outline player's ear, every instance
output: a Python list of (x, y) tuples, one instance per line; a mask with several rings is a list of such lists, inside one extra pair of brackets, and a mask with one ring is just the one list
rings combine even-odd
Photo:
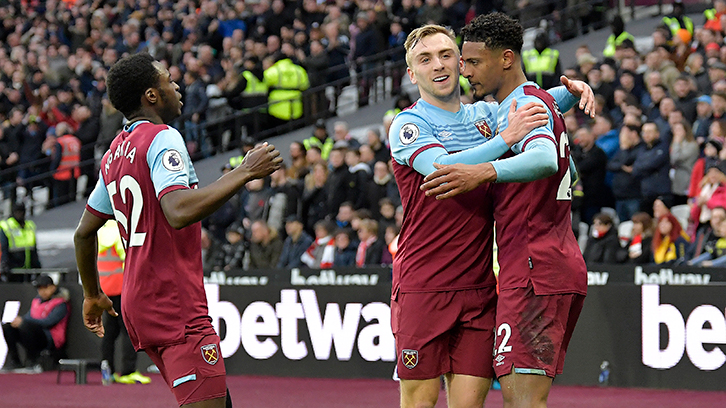
[(156, 89), (154, 88), (147, 88), (144, 94), (145, 99), (151, 104), (155, 104), (158, 100), (158, 93)]
[(505, 49), (502, 54), (502, 56), (503, 68), (506, 70), (510, 69), (514, 66), (515, 62), (515, 53), (510, 49)]

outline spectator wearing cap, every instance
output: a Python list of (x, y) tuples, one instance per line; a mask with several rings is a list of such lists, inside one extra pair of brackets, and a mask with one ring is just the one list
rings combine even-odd
[(702, 146), (705, 142), (708, 136), (710, 127), (713, 120), (712, 99), (709, 95), (701, 95), (696, 100), (696, 112), (697, 114), (696, 119), (693, 123), (692, 131), (697, 142)]
[(613, 173), (612, 190), (615, 200), (615, 206), (619, 220), (627, 220), (631, 218), (633, 214), (637, 213), (640, 208), (641, 191), (640, 182), (632, 173), (632, 167), (636, 159), (644, 148), (640, 135), (641, 126), (633, 125), (624, 125), (620, 131), (619, 142), (620, 140), (619, 149), (616, 153), (608, 162), (606, 167), (608, 171)]
[(301, 219), (296, 215), (291, 215), (286, 218), (285, 223), (285, 229), (287, 236), (283, 244), (282, 250), (277, 264), (277, 268), (294, 268), (303, 266), (301, 258), (304, 253), (313, 244), (313, 239), (304, 229)]
[(36, 224), (31, 220), (25, 220), (25, 206), (21, 201), (13, 205), (12, 212), (12, 216), (7, 219), (0, 222), (0, 246), (2, 253), (0, 256), (0, 275), (4, 281), (22, 281), (22, 277), (16, 277), (11, 274), (11, 269), (29, 269), (42, 268), (38, 255), (36, 244)]
[(312, 136), (304, 140), (303, 143), (305, 150), (309, 150), (312, 146), (318, 147), (321, 151), (321, 156), (323, 160), (327, 160), (334, 146), (335, 140), (328, 136), (327, 128), (325, 119), (318, 119), (315, 123)]
[(59, 350), (66, 344), (66, 332), (69, 315), (70, 299), (69, 290), (57, 287), (50, 276), (44, 274), (37, 277), (33, 284), (37, 288), (38, 296), (33, 299), (29, 311), (22, 316), (17, 316), (11, 322), (2, 324), (3, 333), (8, 347), (8, 356), (5, 368), (10, 369), (23, 367), (20, 357), (18, 346), (22, 346), (26, 352), (25, 372), (43, 372), (38, 360), (42, 350)]

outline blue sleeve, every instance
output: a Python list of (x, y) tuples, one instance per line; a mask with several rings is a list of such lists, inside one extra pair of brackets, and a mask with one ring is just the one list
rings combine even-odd
[[(534, 137), (543, 135), (550, 136), (553, 140), (557, 140), (552, 130), (553, 128), (553, 123), (552, 112), (547, 108), (547, 113), (549, 117), (549, 121), (548, 125), (539, 127), (531, 131), (519, 142), (512, 147), (512, 151), (516, 153), (521, 153), (528, 141)], [(530, 102), (534, 102), (544, 106), (544, 103), (539, 98), (528, 95), (521, 95), (517, 97), (517, 106), (520, 107)], [(499, 128), (500, 132), (508, 127), (508, 118), (506, 114), (504, 116), (499, 118), (500, 124)], [(504, 126), (500, 123), (504, 120)]]
[(580, 98), (576, 98), (574, 95), (569, 92), (565, 86), (557, 86), (559, 87), (552, 88), (547, 91), (555, 100), (559, 106), (562, 113), (567, 112), (579, 102)]
[(113, 210), (112, 206), (105, 183), (102, 172), (99, 172), (99, 177), (96, 185), (94, 189), (90, 195), (87, 203), (90, 207), (99, 212), (104, 214), (113, 215)]
[(176, 129), (170, 127), (158, 133), (149, 147), (147, 154), (147, 162), (149, 166), (151, 177), (157, 196), (165, 189), (171, 186), (179, 185), (189, 187), (199, 182), (198, 179), (182, 137)]
[(721, 267), (725, 265), (726, 265), (726, 255), (724, 255), (713, 260), (712, 262), (712, 266), (715, 267)]
[(497, 175), (497, 182), (529, 182), (551, 176), (557, 171), (558, 161), (558, 153), (555, 144), (547, 138), (538, 138), (530, 142), (527, 146), (526, 151), (509, 158), (492, 162)]
[(697, 266), (701, 266), (700, 263), (704, 261), (711, 260), (712, 258), (712, 254), (708, 252), (705, 252), (700, 255), (699, 256), (692, 259), (688, 262), (688, 264)]
[(423, 175), (427, 175), (436, 170), (432, 163), (447, 164), (461, 163), (466, 164), (478, 164), (496, 159), (506, 152), (508, 147), (499, 134), (491, 140), (473, 148), (450, 155), (438, 139), (434, 136), (432, 127), (421, 117), (407, 112), (401, 112), (394, 120), (389, 131), (389, 141), (393, 158), (400, 164), (410, 166)]

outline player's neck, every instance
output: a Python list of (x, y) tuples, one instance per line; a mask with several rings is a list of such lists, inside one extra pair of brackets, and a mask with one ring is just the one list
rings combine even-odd
[(165, 123), (160, 116), (154, 112), (149, 112), (142, 109), (142, 110), (132, 115), (127, 119), (129, 124), (136, 122), (143, 121), (147, 121), (157, 125)]
[(441, 99), (425, 93), (421, 93), (421, 99), (430, 104), (441, 109), (451, 112), (455, 113), (460, 110), (461, 102), (460, 94), (457, 92), (446, 100)]
[(505, 77), (502, 86), (496, 94), (495, 99), (500, 103), (506, 99), (514, 90), (526, 82), (527, 82), (527, 77), (521, 69), (516, 69), (509, 72), (505, 73)]

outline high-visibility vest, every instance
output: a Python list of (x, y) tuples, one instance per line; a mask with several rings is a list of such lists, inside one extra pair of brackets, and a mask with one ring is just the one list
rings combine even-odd
[(61, 161), (53, 176), (54, 179), (59, 180), (68, 180), (72, 177), (76, 180), (80, 175), (80, 158), (81, 142), (76, 136), (69, 134), (56, 138), (61, 147)]
[(268, 86), (263, 82), (258, 79), (252, 72), (248, 71), (243, 71), (242, 75), (246, 80), (246, 86), (242, 94), (248, 96), (267, 95), (268, 91)]
[(97, 266), (99, 274), (99, 279), (102, 291), (109, 296), (117, 296), (121, 294), (122, 289), (125, 253), (122, 241), (116, 220), (110, 220), (97, 232), (98, 238), (98, 253)]
[(31, 250), (36, 247), (36, 226), (34, 222), (29, 220), (26, 220), (23, 227), (21, 227), (17, 220), (11, 217), (6, 220), (0, 221), (0, 227), (8, 239), (8, 249), (10, 253), (19, 252), (25, 252), (25, 262), (23, 268), (26, 269), (31, 269)]
[(607, 57), (611, 57), (615, 55), (616, 47), (620, 45), (627, 39), (634, 41), (634, 37), (629, 33), (624, 31), (620, 35), (616, 37), (613, 33), (608, 37), (605, 49), (603, 51), (603, 56)]
[(470, 90), (471, 89), (471, 85), (468, 79), (462, 75), (460, 75), (459, 78), (459, 85), (461, 89), (462, 87), (463, 94), (467, 94)]
[(680, 21), (675, 17), (669, 17), (665, 16), (662, 20), (665, 25), (668, 26), (672, 36), (675, 37), (679, 29), (686, 29), (692, 36), (694, 32), (693, 20), (686, 16), (682, 16), (683, 22), (686, 27), (681, 27)]
[(716, 10), (713, 8), (703, 11), (705, 12), (703, 13), (706, 21), (715, 19), (717, 14)]
[(525, 68), (525, 72), (529, 75), (536, 75), (536, 82), (541, 86), (543, 86), (543, 74), (547, 74), (554, 75), (559, 58), (559, 51), (547, 48), (540, 53), (535, 49), (531, 49), (523, 52), (522, 57)]
[(302, 91), (308, 89), (310, 85), (307, 73), (304, 68), (293, 63), (290, 59), (286, 58), (279, 61), (263, 72), (264, 82), (270, 89), (268, 97), (269, 106), (268, 111), (269, 115), (279, 119), (286, 120), (297, 119), (303, 116)]
[(320, 141), (317, 137), (313, 136), (309, 138), (303, 140), (303, 144), (306, 150), (310, 149), (311, 147), (315, 146), (321, 149), (321, 155), (322, 159), (327, 160), (329, 155), (332, 150), (334, 146), (334, 141), (331, 137), (326, 138), (325, 142)]

